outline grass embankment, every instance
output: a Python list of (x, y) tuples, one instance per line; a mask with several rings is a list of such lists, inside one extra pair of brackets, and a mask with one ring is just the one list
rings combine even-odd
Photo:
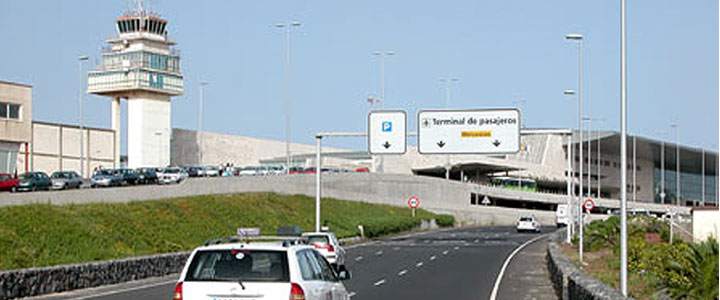
[[(658, 299), (663, 293), (675, 299), (718, 299), (718, 241), (711, 240), (701, 244), (686, 242), (676, 236), (673, 244), (669, 244), (669, 226), (665, 223), (652, 218), (635, 217), (628, 221), (628, 294), (635, 299)], [(582, 269), (607, 285), (619, 289), (619, 269), (620, 265), (619, 254), (619, 217), (612, 217), (605, 221), (595, 221), (586, 228), (584, 246), (584, 260), (586, 264)], [(579, 264), (576, 240), (573, 246), (563, 245), (564, 252), (574, 263)]]
[[(237, 194), (233, 195), (215, 195), (115, 204), (92, 204), (57, 206), (41, 204), (0, 208), (0, 270), (45, 266), (190, 250), (210, 239), (231, 236), (238, 227), (260, 227), (262, 234), (274, 234), (277, 227), (299, 225), (305, 231), (314, 230), (314, 198), (298, 195), (291, 196), (272, 194)], [(448, 218), (419, 209), (416, 218), (410, 218), (410, 210), (406, 208), (329, 199), (322, 199), (322, 222), (341, 237), (358, 235), (357, 225), (364, 224), (366, 234), (373, 236), (408, 230), (419, 224), (421, 219)]]

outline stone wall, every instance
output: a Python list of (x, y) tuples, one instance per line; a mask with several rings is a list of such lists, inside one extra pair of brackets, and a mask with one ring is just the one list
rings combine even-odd
[(0, 272), (0, 300), (12, 299), (22, 297), (34, 296), (112, 284), (152, 277), (163, 276), (181, 272), (190, 252), (179, 252), (166, 254), (87, 263), (5, 271)]
[(558, 298), (562, 300), (570, 299), (575, 300), (620, 300), (633, 299), (624, 296), (618, 291), (604, 284), (590, 275), (586, 274), (580, 270), (563, 255), (557, 243), (564, 240), (564, 230), (560, 230), (553, 234), (550, 241), (547, 246), (548, 268)]

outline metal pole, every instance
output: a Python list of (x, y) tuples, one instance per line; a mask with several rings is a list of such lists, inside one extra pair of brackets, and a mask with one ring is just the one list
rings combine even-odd
[(665, 188), (665, 144), (664, 140), (662, 141), (661, 142), (661, 190), (660, 192), (661, 204), (665, 204), (665, 199), (666, 195)]
[(676, 204), (677, 206), (681, 205), (681, 188), (680, 179), (681, 175), (680, 160), (679, 136), (679, 125), (675, 124), (674, 126), (676, 131), (676, 195)]
[(571, 187), (573, 169), (572, 168), (572, 135), (569, 135), (567, 139), (568, 142), (566, 147), (567, 149), (567, 162), (568, 160), (566, 177), (567, 185), (567, 205), (566, 212), (569, 222), (566, 227), (566, 243), (571, 243), (572, 227), (572, 219), (570, 215), (572, 205), (571, 204), (574, 194)]
[(203, 136), (202, 132), (204, 127), (203, 121), (204, 107), (204, 86), (207, 85), (207, 82), (201, 81), (199, 85), (200, 85), (200, 96), (198, 116), (198, 165), (202, 165), (202, 161), (203, 155), (202, 157), (203, 143)]
[(284, 89), (285, 99), (284, 103), (285, 117), (285, 139), (286, 161), (286, 174), (290, 174), (290, 167), (292, 163), (290, 144), (290, 132), (291, 128), (290, 123), (290, 89), (291, 67), (291, 43), (290, 34), (292, 26), (300, 26), (301, 23), (295, 22), (284, 24), (277, 24), (276, 27), (285, 29), (285, 41), (286, 45), (285, 58), (285, 72)]
[(627, 183), (627, 106), (627, 85), (626, 62), (626, 0), (621, 0), (621, 155), (621, 184), (621, 230), (620, 242), (621, 246), (620, 253), (620, 282), (621, 292), (624, 296), (628, 296), (627, 277)]
[(578, 95), (578, 116), (579, 138), (579, 159), (580, 157), (579, 166), (579, 195), (578, 200), (580, 224), (579, 225), (579, 261), (583, 263), (583, 229), (584, 225), (583, 220), (582, 202), (583, 192), (583, 163), (584, 165), (583, 156), (583, 127), (582, 123), (583, 101), (582, 95), (583, 83), (583, 62), (582, 55), (583, 41), (581, 38), (578, 45), (578, 58), (579, 72)]
[(702, 195), (701, 199), (702, 203), (701, 206), (705, 206), (705, 151), (706, 150), (702, 149), (702, 164), (701, 162), (702, 168), (702, 182), (701, 187)]
[(82, 65), (83, 61), (89, 60), (87, 56), (79, 56), (78, 59), (78, 117), (79, 121), (80, 143), (80, 150), (79, 154), (80, 160), (80, 173), (81, 177), (84, 177), (84, 142), (84, 129), (83, 106), (83, 82)]
[(599, 131), (597, 133), (596, 131), (597, 141), (597, 154), (598, 158), (597, 163), (597, 196), (598, 200), (601, 199), (601, 143)]
[[(588, 197), (592, 197), (591, 185), (592, 163), (591, 131), (591, 120), (590, 116), (588, 116), (587, 123), (587, 139), (588, 137), (587, 144), (587, 155), (588, 159), (587, 166), (588, 166), (587, 171), (588, 172), (587, 177), (587, 193)], [(588, 111), (590, 110), (589, 102), (589, 98), (587, 107)]]
[(380, 89), (381, 105), (381, 109), (384, 109), (385, 97), (385, 52), (381, 52), (383, 53), (380, 56), (380, 65), (381, 63), (380, 70), (381, 74), (380, 75)]
[(320, 226), (321, 218), (320, 216), (321, 212), (320, 208), (321, 190), (321, 147), (322, 136), (318, 135), (316, 137), (316, 182), (315, 217), (315, 231), (320, 233)]
[(637, 196), (636, 174), (637, 167), (636, 154), (636, 136), (633, 136), (633, 154), (632, 152), (633, 158), (633, 162), (632, 167), (633, 165), (632, 174), (632, 179), (633, 185), (632, 183), (633, 189), (632, 187), (633, 197), (633, 202), (637, 202), (636, 196)]

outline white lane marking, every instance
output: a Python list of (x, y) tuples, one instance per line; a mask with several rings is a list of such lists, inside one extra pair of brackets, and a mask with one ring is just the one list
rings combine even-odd
[(407, 270), (403, 269), (405, 270), (401, 270), (398, 274), (398, 276), (402, 276), (407, 273)]
[(429, 258), (431, 261), (432, 261), (436, 259), (436, 255), (435, 257), (434, 255)]
[(529, 244), (545, 236), (546, 235), (542, 235), (534, 238), (528, 241), (521, 245), (517, 248), (508, 256), (503, 265), (499, 273), (494, 285), (493, 289), (491, 293), (490, 300), (496, 300), (498, 291), (502, 278), (507, 267), (510, 261), (516, 253)]
[(359, 261), (363, 259), (363, 256), (359, 256), (354, 259), (357, 261)]
[(375, 254), (379, 256), (383, 254), (383, 251), (377, 251)]
[(474, 241), (475, 243), (479, 243), (479, 239), (475, 239)]
[(105, 296), (117, 294), (121, 293), (153, 287), (177, 282), (177, 278), (172, 280), (170, 280), (151, 284), (139, 286), (128, 288), (101, 293), (89, 295), (73, 298), (67, 300), (79, 300), (92, 298)]
[(386, 282), (385, 279), (383, 279), (374, 283), (374, 286), (379, 286), (385, 283)]
[(452, 249), (456, 250), (459, 250), (459, 246), (456, 246)]
[(419, 267), (423, 266), (424, 263), (423, 262), (419, 262), (414, 266)]
[(442, 252), (443, 255), (447, 255), (449, 252), (450, 251), (446, 250)]
[(348, 294), (348, 298), (351, 298), (357, 294), (355, 292), (351, 292)]
[(400, 250), (400, 247), (393, 247), (393, 250), (396, 251)]

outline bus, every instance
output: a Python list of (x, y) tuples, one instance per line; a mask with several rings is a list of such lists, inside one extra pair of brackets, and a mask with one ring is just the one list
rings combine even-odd
[(520, 178), (508, 177), (493, 177), (491, 182), (494, 186), (498, 186), (509, 189), (529, 191), (536, 192), (537, 190), (537, 184), (535, 180), (531, 179)]

